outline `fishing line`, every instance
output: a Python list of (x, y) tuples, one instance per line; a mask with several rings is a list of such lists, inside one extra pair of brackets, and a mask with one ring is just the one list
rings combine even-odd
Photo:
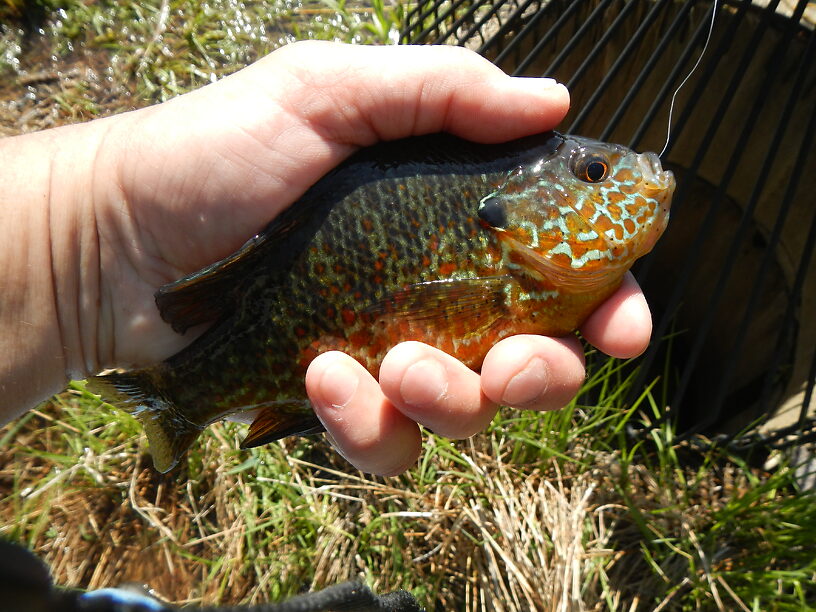
[(714, 0), (712, 8), (711, 18), (708, 33), (702, 50), (696, 62), (689, 72), (679, 85), (673, 94), (671, 99), (669, 113), (667, 129), (667, 135), (665, 144), (659, 155), (661, 159), (669, 146), (671, 134), (673, 110), (675, 106), (676, 98), (679, 92), (698, 68), (705, 54), (712, 37), (718, 6), (720, 0)]

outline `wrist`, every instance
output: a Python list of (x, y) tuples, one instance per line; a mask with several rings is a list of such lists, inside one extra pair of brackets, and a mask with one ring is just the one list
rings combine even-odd
[(94, 202), (95, 162), (107, 129), (101, 121), (0, 140), (0, 173), (4, 187), (0, 195), (0, 209), (4, 214), (0, 226), (0, 268), (3, 278), (0, 317), (0, 383), (5, 399), (0, 405), (0, 423), (13, 418), (64, 387), (69, 378), (83, 377), (94, 368), (96, 359), (94, 342), (99, 298), (98, 248), (93, 209)]

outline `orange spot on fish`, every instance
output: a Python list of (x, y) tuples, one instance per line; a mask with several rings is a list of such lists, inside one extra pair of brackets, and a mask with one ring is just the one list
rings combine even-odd
[(595, 229), (597, 233), (602, 234), (614, 227), (614, 224), (610, 218), (604, 215), (598, 217), (595, 223)]
[[(624, 195), (617, 191), (613, 191), (606, 194), (606, 197), (609, 202), (615, 204), (621, 204), (625, 199)], [(628, 210), (628, 205), (627, 208)]]
[(633, 180), (633, 175), (631, 170), (627, 168), (622, 168), (617, 172), (615, 173), (614, 180), (621, 182), (628, 182)]
[(454, 273), (457, 269), (457, 264), (450, 262), (440, 264), (439, 269), (439, 273), (443, 276), (449, 276)]
[(348, 335), (348, 344), (355, 348), (359, 348), (367, 346), (371, 343), (372, 335), (368, 329), (360, 329)]
[(613, 220), (617, 221), (621, 220), (622, 210), (618, 205), (609, 203), (607, 206), (607, 210), (609, 215)]
[(348, 326), (350, 326), (354, 324), (357, 318), (355, 312), (349, 309), (344, 308), (341, 312), (341, 317), (344, 323)]

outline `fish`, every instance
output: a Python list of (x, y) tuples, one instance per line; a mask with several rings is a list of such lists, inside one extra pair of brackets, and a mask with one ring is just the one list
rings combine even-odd
[(401, 341), (418, 340), (447, 352), (478, 372), (487, 351), (501, 339), (518, 333), (562, 336), (572, 333), (618, 288), (633, 262), (650, 251), (667, 226), (675, 180), (654, 153), (637, 153), (625, 147), (552, 131), (500, 144), (478, 144), (442, 133), (380, 143), (360, 150), (319, 180), (233, 255), (156, 290), (155, 301), (162, 318), (179, 334), (204, 323), (211, 326), (184, 349), (155, 366), (89, 378), (87, 389), (142, 421), (157, 471), (170, 471), (208, 424), (238, 413), (256, 414), (241, 447), (250, 448), (292, 435), (306, 435), (324, 430), (306, 395), (304, 376), (311, 361), (324, 351), (341, 350), (355, 358), (375, 377), (386, 351)]

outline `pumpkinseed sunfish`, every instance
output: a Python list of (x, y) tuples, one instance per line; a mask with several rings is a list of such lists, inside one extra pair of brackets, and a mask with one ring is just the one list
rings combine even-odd
[(675, 181), (654, 153), (638, 154), (621, 146), (550, 132), (498, 145), (474, 144), (443, 133), (378, 144), (360, 151), (335, 168), (233, 255), (158, 290), (155, 299), (163, 319), (179, 332), (210, 321), (211, 327), (182, 351), (154, 367), (90, 378), (88, 389), (142, 420), (157, 470), (171, 470), (206, 425), (240, 411), (260, 409), (242, 446), (257, 446), (285, 436), (323, 431), (306, 396), (304, 378), (308, 364), (321, 352), (336, 349), (352, 355), (375, 376), (387, 350), (402, 340), (419, 340), (449, 352), (477, 372), (489, 348), (508, 335), (527, 333), (560, 336), (573, 332), (618, 286), (635, 260), (650, 251), (666, 227)]

